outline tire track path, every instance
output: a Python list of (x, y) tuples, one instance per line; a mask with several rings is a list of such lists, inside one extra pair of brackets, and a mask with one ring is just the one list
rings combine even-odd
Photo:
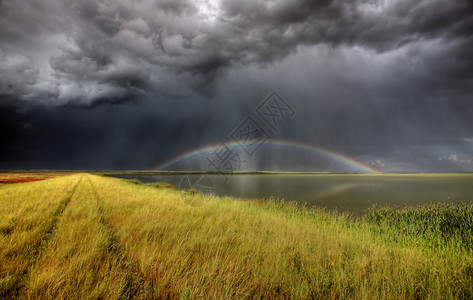
[(108, 243), (109, 241), (108, 249), (117, 259), (121, 260), (123, 267), (123, 271), (126, 276), (126, 285), (120, 297), (122, 299), (129, 299), (133, 298), (144, 299), (153, 299), (149, 291), (150, 290), (149, 285), (144, 279), (144, 277), (140, 270), (139, 265), (134, 259), (130, 257), (120, 241), (119, 236), (116, 230), (110, 222), (108, 217), (104, 210), (103, 202), (97, 191), (97, 187), (92, 182), (89, 176), (87, 179), (92, 188), (93, 195), (97, 202), (97, 206), (100, 216), (100, 221), (102, 225), (107, 231), (109, 238)]
[(70, 202), (76, 191), (78, 186), (80, 185), (83, 180), (83, 174), (74, 186), (71, 191), (59, 204), (52, 216), (50, 222), (41, 235), (41, 236), (33, 246), (28, 261), (28, 267), (23, 270), (20, 274), (16, 274), (14, 281), (10, 285), (11, 288), (5, 290), (0, 297), (2, 299), (15, 299), (26, 294), (26, 278), (29, 270), (38, 262), (48, 246), (51, 239), (54, 235), (57, 228), (58, 220)]

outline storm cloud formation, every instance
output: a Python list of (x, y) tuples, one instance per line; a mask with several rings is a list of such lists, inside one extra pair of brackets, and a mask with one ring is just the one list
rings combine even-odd
[[(297, 0), (188, 1), (184, 0), (132, 1), (66, 1), (50, 0), (24, 1), (2, 0), (0, 4), (0, 98), (4, 117), (0, 157), (6, 167), (24, 167), (33, 161), (42, 167), (127, 168), (147, 168), (180, 151), (224, 139), (272, 90), (277, 90), (293, 103), (299, 114), (278, 133), (280, 138), (291, 138), (306, 143), (320, 145), (354, 157), (382, 170), (403, 171), (473, 171), (473, 165), (473, 102), (473, 2), (466, 0), (398, 0), (317, 1)], [(59, 121), (76, 133), (77, 142), (52, 124)], [(92, 146), (83, 146), (90, 135)], [(62, 143), (71, 145), (61, 149)], [(129, 153), (140, 153), (134, 158)]]

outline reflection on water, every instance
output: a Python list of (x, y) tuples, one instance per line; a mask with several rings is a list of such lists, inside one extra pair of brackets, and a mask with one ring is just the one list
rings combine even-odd
[[(373, 204), (384, 205), (417, 205), (443, 201), (460, 202), (473, 202), (473, 174), (385, 174), (381, 175), (367, 174), (310, 174), (306, 175), (296, 174), (237, 174), (229, 177), (227, 182), (220, 175), (207, 175), (206, 181), (210, 180), (216, 195), (229, 195), (244, 198), (276, 198), (304, 203), (330, 209), (360, 213)], [(183, 177), (188, 176), (190, 182), (202, 182), (201, 175), (163, 175), (155, 176), (133, 175), (125, 175), (116, 177), (139, 179), (143, 182), (165, 181), (179, 187), (183, 181)]]

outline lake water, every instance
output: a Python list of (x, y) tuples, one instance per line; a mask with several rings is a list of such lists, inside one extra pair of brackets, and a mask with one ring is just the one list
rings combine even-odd
[(243, 198), (276, 198), (304, 203), (329, 209), (361, 213), (374, 204), (382, 205), (413, 206), (444, 201), (473, 203), (473, 174), (331, 174), (236, 174), (227, 177), (227, 181), (222, 175), (126, 175), (114, 177), (137, 179), (143, 182), (154, 182), (163, 181), (183, 189), (194, 188), (204, 193), (213, 193), (217, 195), (228, 195)]

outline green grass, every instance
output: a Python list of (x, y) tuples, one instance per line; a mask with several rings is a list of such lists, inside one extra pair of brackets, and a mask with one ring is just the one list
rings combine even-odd
[(435, 203), (437, 204), (426, 205), (418, 207), (406, 207), (402, 208), (390, 207), (374, 207), (369, 210), (366, 216), (366, 221), (374, 226), (374, 230), (378, 230), (381, 236), (391, 237), (395, 236), (399, 241), (403, 240), (411, 244), (430, 247), (436, 249), (451, 249), (469, 251), (473, 250), (473, 205), (462, 203)]
[(147, 299), (151, 298), (218, 299), (236, 298), (362, 299), (385, 298), (413, 299), (418, 298), (473, 298), (473, 258), (470, 236), (473, 212), (471, 206), (448, 205), (396, 210), (385, 208), (373, 209), (364, 220), (354, 220), (348, 216), (272, 201), (238, 201), (230, 197), (200, 196), (175, 189), (165, 184), (144, 184), (86, 174), (78, 174), (39, 182), (0, 186), (0, 298), (94, 298), (115, 299), (128, 298)]

